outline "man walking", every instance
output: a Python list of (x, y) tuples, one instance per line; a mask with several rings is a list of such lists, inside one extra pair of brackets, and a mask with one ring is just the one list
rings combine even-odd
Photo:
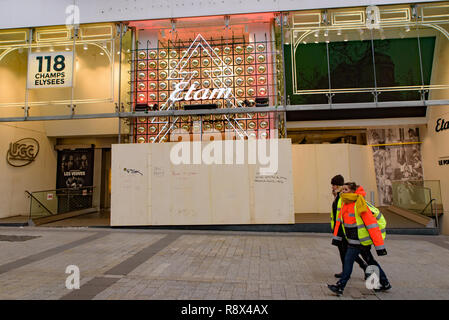
[(345, 287), (350, 278), (355, 260), (360, 253), (367, 261), (369, 265), (373, 265), (378, 268), (380, 281), (380, 287), (375, 291), (385, 291), (391, 289), (391, 285), (388, 280), (386, 275), (379, 264), (374, 258), (370, 252), (371, 244), (374, 244), (377, 254), (380, 256), (387, 254), (384, 243), (385, 233), (385, 224), (381, 214), (374, 216), (370, 208), (371, 206), (367, 204), (364, 198), (366, 194), (362, 187), (353, 183), (345, 183), (342, 192), (341, 197), (343, 205), (337, 217), (336, 225), (342, 225), (343, 232), (348, 242), (348, 248), (345, 257), (342, 278), (334, 285), (327, 285), (330, 290), (338, 295), (342, 294)]
[[(338, 224), (338, 230), (334, 230), (337, 226), (336, 222), (338, 216), (341, 209), (342, 203), (340, 196), (341, 190), (344, 184), (344, 177), (341, 175), (335, 175), (331, 180), (332, 192), (335, 198), (332, 204), (331, 219), (331, 227), (334, 234), (332, 241), (332, 245), (338, 246), (343, 271), (344, 265), (345, 257), (348, 247), (348, 242), (345, 236), (341, 227), (341, 223)], [(365, 273), (367, 267), (367, 263), (358, 255), (355, 259), (355, 261)], [(333, 275), (337, 278), (341, 278), (343, 272)], [(366, 280), (366, 273), (365, 278)]]

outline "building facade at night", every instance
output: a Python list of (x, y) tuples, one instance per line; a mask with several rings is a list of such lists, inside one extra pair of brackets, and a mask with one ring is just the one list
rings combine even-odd
[[(369, 1), (320, 1), (297, 3), (285, 0), (269, 2), (231, 0), (204, 5), (185, 1), (168, 4), (162, 1), (114, 1), (93, 3), (81, 1), (30, 1), (26, 7), (10, 0), (1, 3), (0, 40), (0, 152), (5, 155), (0, 167), (2, 173), (0, 218), (49, 212), (55, 214), (86, 208), (111, 209), (111, 225), (289, 224), (327, 214), (332, 200), (329, 183), (333, 175), (340, 174), (363, 185), (370, 201), (407, 218), (440, 228), (442, 233), (449, 234), (449, 174), (449, 3), (438, 1), (380, 1), (375, 6)], [(263, 179), (247, 160), (244, 167), (220, 165), (176, 168), (168, 162), (171, 146), (180, 141), (192, 145), (196, 141), (243, 141), (247, 149), (253, 139), (278, 142), (278, 171)]]

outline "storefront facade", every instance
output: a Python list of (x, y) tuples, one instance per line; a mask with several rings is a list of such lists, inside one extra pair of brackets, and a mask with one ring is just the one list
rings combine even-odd
[[(200, 17), (201, 10), (185, 9), (182, 14), (173, 7), (169, 17), (156, 8), (146, 15), (133, 7), (126, 13), (98, 8), (98, 17), (83, 15), (83, 7), (79, 6), (81, 23), (78, 27), (63, 26), (33, 27), (12, 24), (0, 30), (0, 100), (3, 136), (2, 151), (6, 154), (12, 143), (29, 136), (37, 138), (41, 146), (39, 154), (30, 166), (19, 168), (3, 163), (9, 181), (2, 186), (5, 203), (0, 213), (3, 217), (25, 213), (28, 209), (22, 192), (60, 188), (58, 173), (67, 162), (62, 154), (87, 152), (92, 159), (93, 202), (98, 207), (107, 207), (110, 148), (113, 143), (153, 143), (208, 140), (234, 140), (291, 138), (292, 142), (292, 182), (295, 214), (326, 213), (330, 199), (328, 180), (337, 173), (368, 186), (368, 198), (379, 206), (411, 203), (417, 188), (433, 191), (432, 195), (419, 196), (423, 203), (433, 197), (447, 212), (449, 187), (444, 179), (447, 138), (444, 124), (449, 85), (446, 68), (449, 33), (449, 2), (396, 3), (384, 2), (378, 6), (340, 7), (336, 4), (295, 7), (280, 0), (275, 10), (268, 5), (245, 4), (240, 11), (216, 6)], [(449, 226), (443, 216), (442, 231), (448, 234)], [(45, 172), (45, 180), (28, 178), (41, 176)]]

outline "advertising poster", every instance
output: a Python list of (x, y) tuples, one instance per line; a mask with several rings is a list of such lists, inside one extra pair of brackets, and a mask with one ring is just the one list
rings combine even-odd
[[(377, 146), (373, 147), (373, 153), (380, 204), (382, 206), (393, 205), (393, 181), (419, 181), (423, 179), (423, 173), (421, 151), (421, 147), (419, 143), (419, 128), (411, 127), (403, 127), (403, 128), (369, 129), (367, 133), (368, 145), (381, 145), (385, 144), (385, 146)], [(401, 191), (396, 202), (401, 203), (411, 203), (413, 198), (418, 198), (412, 194), (413, 188), (406, 190), (397, 190)], [(406, 188), (406, 184), (400, 185), (401, 189)]]
[(58, 212), (61, 213), (85, 209), (90, 208), (92, 204), (93, 184), (94, 150), (92, 147), (91, 149), (86, 149), (64, 150), (58, 151), (58, 165), (57, 178), (58, 200)]

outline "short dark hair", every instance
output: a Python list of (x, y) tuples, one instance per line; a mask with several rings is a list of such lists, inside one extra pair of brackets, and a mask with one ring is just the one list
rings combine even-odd
[(331, 183), (332, 185), (343, 186), (344, 184), (344, 177), (341, 175), (337, 175), (335, 176), (331, 179)]
[(358, 186), (355, 182), (348, 182), (343, 185), (346, 185), (350, 188), (349, 189), (355, 192), (357, 190)]

